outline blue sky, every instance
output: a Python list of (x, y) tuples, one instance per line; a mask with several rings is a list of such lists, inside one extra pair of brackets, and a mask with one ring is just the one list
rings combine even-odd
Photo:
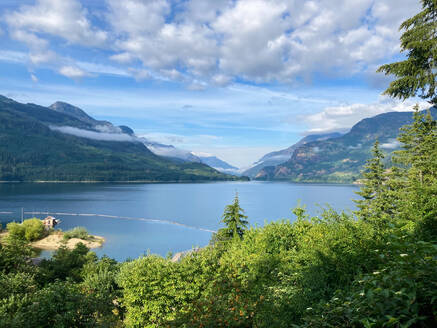
[(314, 0), (310, 1), (278, 0), (82, 0), (1, 0), (0, 5), (0, 93), (18, 101), (49, 105), (58, 100), (64, 101), (80, 107), (96, 118), (130, 126), (139, 134), (156, 141), (195, 151), (213, 154), (239, 167), (246, 167), (268, 152), (288, 147), (306, 134), (346, 130), (362, 118), (393, 110), (411, 110), (412, 100), (403, 103), (380, 96), (390, 80), (374, 72), (379, 65), (400, 59), (398, 27), (402, 21), (420, 11), (420, 2), (413, 0)]

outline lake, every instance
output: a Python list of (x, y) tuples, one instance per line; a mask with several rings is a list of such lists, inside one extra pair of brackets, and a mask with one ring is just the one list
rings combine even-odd
[[(53, 215), (63, 221), (56, 227), (65, 231), (76, 226), (85, 226), (91, 234), (103, 236), (106, 240), (103, 247), (95, 250), (98, 255), (105, 254), (120, 261), (130, 258), (135, 258), (148, 252), (164, 256), (169, 252), (179, 252), (198, 246), (207, 246), (212, 232), (221, 227), (220, 220), (225, 206), (232, 203), (235, 193), (238, 192), (241, 206), (249, 218), (250, 224), (260, 226), (267, 222), (283, 219), (295, 220), (290, 210), (297, 205), (299, 200), (306, 205), (309, 212), (314, 215), (320, 212), (320, 206), (328, 204), (338, 210), (351, 210), (355, 209), (352, 199), (358, 197), (353, 193), (359, 189), (353, 185), (301, 184), (282, 182), (216, 182), (218, 183), (177, 184), (0, 184), (0, 218), (3, 223), (13, 219), (20, 220), (23, 207), (25, 218), (36, 216), (42, 218), (48, 213), (64, 213)], [(29, 212), (41, 212), (37, 215), (33, 215)]]

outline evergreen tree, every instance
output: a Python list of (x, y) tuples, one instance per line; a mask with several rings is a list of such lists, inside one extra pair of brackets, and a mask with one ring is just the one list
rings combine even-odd
[(226, 228), (222, 231), (227, 237), (231, 238), (235, 238), (237, 237), (242, 238), (243, 235), (248, 226), (247, 216), (244, 215), (244, 210), (240, 207), (238, 194), (237, 192), (234, 199), (233, 204), (226, 206), (221, 222), (226, 223)]
[(406, 180), (400, 192), (403, 199), (402, 204), (404, 208), (402, 212), (404, 219), (419, 221), (423, 235), (431, 238), (437, 236), (437, 123), (432, 117), (429, 111), (426, 115), (419, 112), (417, 104), (415, 110), (413, 123), (402, 127), (400, 135), (398, 139), (402, 144), (403, 149), (395, 153), (394, 161), (403, 165), (406, 169)]
[(368, 160), (362, 172), (363, 178), (360, 191), (356, 193), (363, 198), (355, 201), (359, 210), (356, 212), (357, 216), (365, 220), (375, 217), (380, 211), (378, 209), (377, 202), (381, 197), (383, 191), (384, 179), (384, 166), (383, 162), (384, 156), (379, 147), (379, 142), (377, 139), (372, 149), (372, 158)]
[(401, 52), (406, 52), (408, 57), (406, 60), (384, 65), (379, 68), (377, 72), (383, 72), (387, 75), (394, 75), (397, 79), (391, 82), (385, 94), (402, 99), (406, 99), (413, 96), (419, 96), (435, 105), (437, 104), (436, 86), (437, 66), (437, 0), (421, 0), (423, 9), (420, 13), (402, 23), (399, 30), (405, 30), (400, 39), (401, 43)]
[(417, 183), (422, 186), (435, 176), (437, 169), (437, 162), (431, 159), (435, 156), (436, 144), (436, 122), (432, 117), (429, 110), (426, 115), (420, 112), (417, 104), (414, 108), (413, 123), (405, 126), (401, 128), (401, 132), (398, 139), (402, 144), (402, 150), (396, 152), (394, 160), (397, 162), (409, 167), (409, 177), (411, 182)]

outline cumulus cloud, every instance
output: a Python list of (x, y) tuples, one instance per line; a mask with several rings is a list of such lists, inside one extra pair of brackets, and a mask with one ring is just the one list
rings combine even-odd
[[(412, 111), (415, 103), (412, 101), (408, 101), (402, 102), (383, 97), (378, 102), (369, 104), (363, 104), (359, 103), (346, 105), (326, 107), (323, 111), (300, 118), (310, 126), (309, 133), (316, 133), (345, 130), (350, 128), (359, 121), (365, 118), (388, 112), (397, 111)], [(420, 102), (418, 106), (422, 109), (429, 108), (429, 104), (425, 102)]]
[(33, 82), (36, 82), (34, 83), (38, 82), (38, 79), (36, 75), (32, 73), (30, 75)]
[(73, 0), (37, 0), (36, 5), (23, 5), (17, 11), (7, 14), (5, 18), (8, 25), (18, 33), (27, 33), (28, 37), (32, 37), (37, 40), (37, 34), (48, 34), (59, 37), (73, 43), (90, 46), (101, 46), (107, 39), (107, 32), (103, 31), (92, 26), (91, 21), (87, 18), (88, 14), (79, 1)]
[(115, 133), (107, 133), (91, 131), (68, 126), (50, 126), (50, 129), (61, 132), (62, 133), (84, 138), (96, 140), (107, 141), (133, 142), (137, 141), (137, 138), (127, 134)]
[(59, 43), (58, 39), (65, 40), (67, 46), (78, 44), (79, 45), (89, 47), (103, 47), (108, 37), (108, 33), (95, 27), (88, 18), (89, 14), (79, 1), (75, 0), (37, 0), (34, 5), (22, 5), (15, 11), (6, 13), (3, 17), (8, 26), (10, 37), (27, 45), (29, 49), (28, 62), (35, 66), (44, 65), (52, 68), (65, 76), (73, 78), (78, 78), (88, 75), (83, 69), (79, 69), (73, 59), (61, 56), (51, 49), (51, 42)]
[(56, 56), (50, 49), (50, 43), (61, 39), (66, 41), (67, 46), (75, 44), (91, 48), (106, 47), (108, 58), (121, 65), (135, 65), (135, 71), (148, 73), (147, 77), (158, 78), (164, 77), (196, 87), (209, 84), (224, 86), (236, 79), (240, 79), (262, 83), (276, 81), (288, 83), (298, 80), (310, 80), (316, 74), (348, 76), (355, 74), (366, 73), (399, 52), (399, 34), (398, 27), (403, 20), (419, 11), (420, 2), (408, 0), (317, 0), (305, 1), (283, 0), (216, 0), (212, 1), (196, 0), (179, 1), (161, 0), (108, 0), (99, 17), (108, 23), (94, 26), (86, 1), (72, 0), (38, 0), (34, 5), (24, 5), (5, 16), (11, 37), (27, 44), (30, 49), (32, 62), (36, 64), (53, 61)]

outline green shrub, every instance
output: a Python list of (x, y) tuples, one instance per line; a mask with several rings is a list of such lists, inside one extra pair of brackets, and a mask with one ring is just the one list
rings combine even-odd
[(40, 239), (44, 236), (44, 226), (41, 220), (40, 220), (36, 218), (32, 218), (32, 219), (25, 220), (22, 224), (24, 228), (25, 232), (25, 239), (28, 241), (34, 241)]
[(6, 225), (9, 232), (9, 237), (13, 239), (23, 240), (30, 241), (34, 241), (40, 239), (44, 236), (44, 226), (41, 220), (35, 218), (24, 220), (23, 224), (12, 222)]
[(14, 222), (11, 222), (7, 224), (7, 229), (9, 233), (9, 238), (14, 239), (21, 240), (25, 240), (25, 230), (24, 226), (18, 223)]
[(0, 327), (16, 328), (27, 327), (94, 327), (98, 326), (93, 305), (87, 296), (82, 293), (78, 286), (69, 282), (55, 282), (35, 292), (22, 295), (12, 295), (8, 298), (0, 299)]
[(63, 238), (66, 240), (73, 238), (77, 238), (86, 240), (90, 238), (90, 236), (86, 228), (84, 227), (76, 227), (68, 231), (64, 232), (64, 234)]
[(421, 241), (410, 241), (400, 238), (393, 238), (378, 255), (388, 261), (372, 272), (358, 276), (353, 282), (351, 288), (339, 289), (328, 302), (322, 302), (313, 308), (308, 308), (302, 327), (436, 327), (437, 301), (437, 250), (435, 244)]
[(44, 259), (39, 265), (41, 276), (39, 280), (42, 285), (48, 282), (53, 282), (57, 280), (63, 280), (70, 279), (77, 282), (82, 281), (82, 274), (81, 276), (82, 269), (85, 264), (96, 260), (96, 254), (88, 251), (90, 250), (82, 243), (78, 243), (72, 251), (64, 246), (55, 251), (50, 259)]

